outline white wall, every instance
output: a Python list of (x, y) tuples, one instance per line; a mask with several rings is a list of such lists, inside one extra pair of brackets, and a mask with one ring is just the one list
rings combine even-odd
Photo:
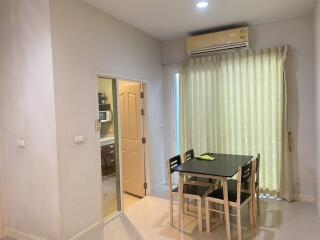
[[(257, 25), (252, 27), (252, 48), (265, 48), (288, 44), (291, 47), (288, 52), (287, 65), (288, 97), (288, 124), (289, 130), (293, 132), (294, 150), (291, 154), (294, 168), (294, 188), (296, 193), (310, 195), (314, 195), (315, 161), (315, 137), (314, 128), (315, 120), (313, 90), (315, 86), (313, 71), (313, 21), (312, 17), (301, 17), (283, 21)], [(172, 41), (163, 43), (163, 60), (169, 62), (174, 62), (185, 58), (185, 48), (184, 39)], [(168, 106), (168, 101), (164, 106)]]
[[(150, 152), (152, 184), (155, 185), (164, 180), (163, 134), (161, 128), (163, 122), (162, 107), (162, 84), (161, 43), (137, 30), (130, 27), (79, 1), (51, 0), (51, 12), (53, 44), (53, 63), (55, 94), (57, 129), (60, 186), (61, 190), (61, 201), (62, 239), (68, 239), (101, 219), (100, 198), (100, 165), (98, 147), (95, 130), (96, 110), (96, 98), (95, 84), (97, 74), (104, 74), (132, 79), (148, 81), (149, 89), (150, 121)], [(80, 145), (73, 144), (73, 137), (78, 135), (85, 135), (85, 142)]]
[(315, 124), (316, 130), (316, 149), (317, 149), (315, 161), (316, 161), (316, 172), (317, 170), (316, 179), (316, 198), (318, 206), (319, 211), (320, 213), (320, 124), (319, 126), (320, 120), (320, 3), (318, 0), (317, 8), (316, 6), (314, 17), (314, 61), (316, 85), (315, 90), (316, 102), (315, 106), (316, 120)]
[[(5, 209), (6, 215), (5, 224), (8, 231), (13, 234), (25, 233), (47, 239), (60, 239), (58, 175), (57, 170), (56, 138), (52, 70), (51, 40), (49, 10), (49, 2), (44, 0), (24, 1), (1, 0), (0, 5), (0, 50), (1, 54), (0, 63), (0, 101), (1, 131), (2, 135), (1, 143), (3, 151), (2, 156), (3, 175), (1, 180), (5, 182), (4, 189), (0, 192), (5, 194)], [(18, 139), (25, 140), (25, 149), (18, 148), (16, 144)]]
[[(128, 26), (77, 0), (66, 1), (58, 0), (36, 0), (31, 3), (23, 1), (1, 0), (0, 5), (0, 50), (1, 54), (0, 71), (0, 87), (1, 147), (0, 152), (1, 182), (1, 197), (5, 196), (5, 225), (11, 236), (22, 237), (32, 239), (38, 237), (42, 239), (88, 239), (93, 240), (102, 239), (101, 179), (101, 167), (95, 129), (97, 96), (95, 86), (97, 74), (104, 74), (138, 80), (144, 80), (148, 83), (149, 103), (152, 107), (149, 112), (150, 122), (149, 157), (151, 161), (151, 179), (153, 187), (164, 180), (162, 83), (161, 46), (160, 42), (135, 29)], [(85, 142), (80, 145), (73, 144), (73, 136), (85, 135)], [(26, 148), (16, 148), (17, 139), (25, 140)]]

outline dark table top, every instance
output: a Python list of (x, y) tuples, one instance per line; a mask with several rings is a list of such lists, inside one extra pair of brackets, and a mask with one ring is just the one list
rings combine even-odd
[(238, 155), (222, 154), (214, 153), (210, 153), (210, 155), (214, 156), (215, 160), (210, 161), (204, 160), (200, 160), (196, 158), (190, 160), (174, 168), (174, 171), (181, 172), (200, 174), (215, 176), (226, 177), (232, 177), (238, 172), (238, 168), (248, 163), (254, 156)]

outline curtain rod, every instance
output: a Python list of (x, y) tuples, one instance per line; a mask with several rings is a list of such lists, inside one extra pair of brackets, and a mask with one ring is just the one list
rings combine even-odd
[(161, 63), (163, 66), (168, 65), (175, 65), (184, 63), (186, 60), (199, 57), (213, 56), (217, 56), (226, 54), (230, 53), (248, 51), (257, 51), (267, 49), (275, 48), (279, 47), (283, 47), (284, 49), (285, 54), (286, 54), (290, 45), (279, 45), (281, 46), (270, 47), (254, 49), (246, 49), (234, 50), (234, 49), (222, 51), (212, 52), (204, 53), (191, 56), (186, 56), (185, 59), (183, 59), (172, 61), (162, 61)]
[(162, 61), (161, 64), (164, 65), (170, 65), (181, 64), (185, 61), (183, 60), (178, 60), (174, 61)]

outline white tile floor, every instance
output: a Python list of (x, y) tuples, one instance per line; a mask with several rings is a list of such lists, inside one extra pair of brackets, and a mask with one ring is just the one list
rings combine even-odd
[[(116, 177), (110, 177), (106, 179), (104, 179), (102, 184), (103, 196), (103, 215), (105, 219), (107, 219), (111, 217), (118, 212), (117, 207), (117, 194), (116, 181)], [(137, 201), (141, 199), (128, 194), (124, 193), (124, 207), (125, 211), (128, 208)]]
[(103, 198), (103, 215), (105, 218), (109, 218), (117, 212), (117, 192), (116, 181), (116, 177), (110, 177), (108, 178), (103, 180), (102, 184)]
[[(211, 233), (205, 233), (205, 225), (204, 232), (198, 232), (196, 219), (189, 216), (184, 216), (184, 232), (179, 232), (176, 227), (170, 227), (169, 218), (169, 204), (167, 197), (166, 186), (162, 186), (153, 196), (146, 197), (140, 200), (128, 198), (127, 204), (125, 212), (118, 217), (107, 223), (104, 229), (105, 240), (174, 240), (178, 239), (189, 240), (214, 240), (212, 239), (222, 240), (226, 238), (224, 224), (217, 225)], [(320, 239), (320, 218), (315, 204), (297, 202), (289, 203), (285, 201), (270, 200), (262, 199), (261, 204), (261, 213), (259, 217), (259, 228), (252, 230), (247, 230), (247, 213), (245, 209), (243, 212), (243, 239), (268, 240), (315, 240)], [(232, 224), (232, 231), (233, 239), (237, 239), (236, 234), (236, 226)], [(175, 208), (175, 224), (177, 221), (177, 205)], [(9, 238), (2, 239), (3, 240), (14, 240)]]
[(129, 194), (124, 193), (124, 200), (123, 204), (124, 208), (125, 211), (132, 207), (135, 204), (139, 201), (143, 199), (136, 197)]
[[(139, 201), (142, 200), (142, 199), (132, 196), (128, 194), (124, 194), (124, 209), (127, 210), (131, 208), (133, 206)], [(15, 240), (15, 239), (7, 237), (3, 238), (0, 239), (1, 240)]]
[[(169, 218), (169, 203), (167, 199), (166, 187), (164, 185), (154, 196), (150, 196), (138, 201), (118, 217), (113, 220), (106, 225), (104, 230), (105, 234), (105, 240), (134, 240), (147, 239), (158, 240), (181, 239), (188, 240), (197, 239), (201, 240), (224, 239), (226, 238), (223, 222), (210, 233), (202, 232), (198, 232), (196, 219), (188, 216), (184, 216), (184, 231), (180, 232), (175, 228), (170, 227)], [(260, 226), (254, 230), (247, 230), (247, 211), (243, 210), (243, 239), (272, 240), (307, 240), (320, 239), (320, 219), (315, 204), (303, 203), (297, 202), (289, 203), (285, 201), (269, 200), (265, 199), (261, 201), (261, 213), (259, 217)], [(232, 225), (232, 231), (233, 239), (237, 239), (236, 234), (236, 225)], [(175, 222), (177, 222), (177, 206), (175, 209)]]

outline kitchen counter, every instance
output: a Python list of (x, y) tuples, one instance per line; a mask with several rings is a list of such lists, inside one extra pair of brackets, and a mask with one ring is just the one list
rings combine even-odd
[(108, 136), (106, 137), (101, 137), (100, 140), (100, 145), (103, 146), (113, 144), (115, 143), (115, 138), (112, 136)]

